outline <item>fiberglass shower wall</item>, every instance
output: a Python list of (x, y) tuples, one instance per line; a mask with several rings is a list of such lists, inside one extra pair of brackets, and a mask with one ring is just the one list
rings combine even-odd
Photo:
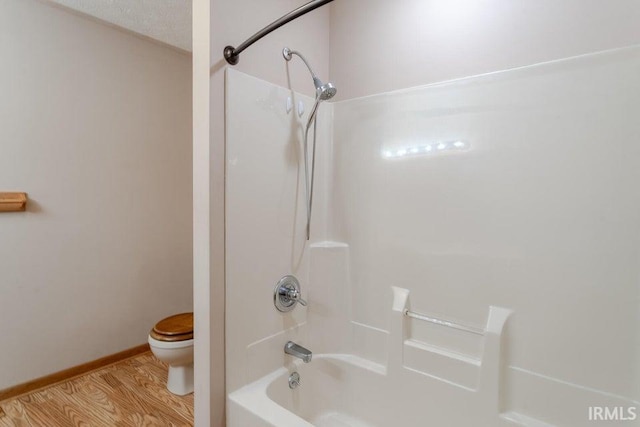
[[(286, 275), (295, 275), (301, 283), (303, 299), (313, 299), (309, 276), (310, 249), (306, 240), (306, 222), (305, 181), (302, 151), (303, 133), (313, 102), (311, 98), (229, 68), (226, 77), (227, 97), (226, 101), (227, 157), (226, 192), (226, 322), (227, 393), (231, 392), (281, 367), (285, 361), (283, 345), (288, 339), (307, 345), (307, 308), (299, 305), (288, 314), (279, 313), (274, 306), (274, 288), (279, 279)], [(313, 242), (321, 239), (326, 229), (326, 203), (324, 199), (325, 165), (329, 164), (326, 153), (330, 135), (330, 109), (323, 105), (318, 112), (318, 163), (314, 216), (311, 230)], [(304, 112), (299, 115), (298, 103), (303, 104)], [(287, 111), (289, 97), (294, 108)]]
[[(591, 406), (637, 407), (640, 397), (638, 364), (640, 335), (638, 282), (640, 251), (640, 155), (639, 86), (640, 46), (324, 105), (320, 119), (317, 201), (310, 245), (305, 242), (304, 179), (300, 146), (305, 116), (286, 110), (287, 96), (310, 106), (312, 99), (230, 69), (227, 78), (227, 329), (227, 377), (229, 393), (292, 362), (283, 352), (283, 343), (291, 339), (318, 353), (352, 353), (386, 367), (387, 376), (410, 375), (430, 401), (429, 416), (416, 411), (418, 421), (448, 419), (464, 400), (470, 406), (466, 416), (492, 426), (510, 419), (527, 426), (540, 421), (553, 425), (583, 426)], [(406, 318), (399, 329), (393, 306), (392, 286), (408, 290), (411, 310), (484, 329), (492, 306), (512, 311), (500, 336), (501, 351), (487, 353), (488, 338)], [(309, 304), (284, 316), (273, 308), (273, 286), (285, 273), (298, 276)]]
[[(355, 336), (367, 334), (367, 346), (352, 345), (351, 352), (385, 364), (392, 349), (388, 335), (393, 285), (411, 291), (411, 309), (481, 327), (486, 324), (489, 305), (513, 309), (503, 340), (500, 412), (522, 414), (554, 425), (581, 426), (587, 420), (589, 405), (638, 407), (640, 399), (640, 312), (639, 289), (640, 265), (640, 83), (640, 47), (633, 47), (471, 78), (346, 101), (334, 104), (332, 237), (350, 245), (351, 313)], [(411, 319), (411, 339), (480, 363), (482, 340), (462, 339), (453, 331)], [(426, 365), (419, 374), (442, 379), (425, 385), (431, 396), (442, 396), (442, 404), (454, 412), (457, 402), (447, 402), (444, 392), (457, 375)]]

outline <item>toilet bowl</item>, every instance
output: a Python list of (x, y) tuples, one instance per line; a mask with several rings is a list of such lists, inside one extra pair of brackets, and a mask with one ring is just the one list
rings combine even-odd
[(164, 319), (157, 323), (150, 332), (148, 340), (151, 350), (155, 357), (169, 366), (168, 371), (167, 389), (172, 393), (178, 395), (185, 395), (193, 392), (193, 313), (182, 313)]

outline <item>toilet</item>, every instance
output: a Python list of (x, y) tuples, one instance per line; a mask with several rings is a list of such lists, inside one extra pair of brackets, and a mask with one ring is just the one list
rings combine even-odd
[(151, 350), (157, 359), (169, 365), (167, 387), (170, 392), (177, 395), (185, 395), (193, 392), (194, 388), (193, 357), (193, 313), (182, 313), (165, 318), (158, 322), (149, 333), (148, 340)]

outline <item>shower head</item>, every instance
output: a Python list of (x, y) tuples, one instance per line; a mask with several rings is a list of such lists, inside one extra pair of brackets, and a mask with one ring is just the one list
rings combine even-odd
[(322, 101), (328, 100), (332, 98), (337, 94), (337, 90), (333, 84), (329, 82), (323, 84), (321, 80), (316, 77), (312, 80), (314, 80), (314, 84), (316, 89), (316, 97)]
[[(285, 47), (282, 53), (285, 60), (290, 61), (295, 54), (300, 57), (307, 67), (311, 74), (316, 91), (316, 95), (314, 104), (308, 119), (304, 133), (304, 150), (305, 176), (307, 195), (307, 216), (306, 237), (308, 241), (310, 237), (311, 212), (312, 210), (314, 179), (316, 143), (316, 135), (317, 113), (321, 102), (332, 98), (336, 95), (337, 90), (333, 84), (328, 82), (324, 83), (318, 78), (304, 56), (297, 52)], [(312, 124), (314, 128), (313, 135), (313, 143), (311, 159), (311, 171), (310, 173), (308, 163), (309, 159), (308, 152), (308, 135)]]
[(286, 61), (290, 61), (293, 57), (294, 54), (300, 57), (307, 67), (311, 74), (313, 79), (314, 85), (316, 89), (316, 99), (323, 101), (329, 100), (335, 96), (337, 92), (337, 90), (333, 84), (329, 82), (328, 83), (324, 83), (318, 78), (306, 59), (298, 52), (285, 47), (283, 50), (283, 56)]

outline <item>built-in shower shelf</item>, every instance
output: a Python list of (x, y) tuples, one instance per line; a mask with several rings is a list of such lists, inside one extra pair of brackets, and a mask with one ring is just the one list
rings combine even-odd
[(414, 349), (433, 353), (445, 357), (456, 360), (459, 362), (480, 367), (481, 363), (480, 359), (474, 358), (461, 354), (442, 348), (424, 343), (416, 340), (408, 339), (403, 342), (406, 347), (416, 348)]
[(0, 192), (0, 212), (9, 212), (26, 211), (27, 194), (22, 192)]
[(410, 310), (410, 290), (392, 286), (393, 296), (391, 330), (389, 336), (390, 347), (389, 354), (389, 370), (402, 369), (429, 377), (464, 389), (471, 392), (479, 392), (488, 407), (498, 407), (503, 333), (505, 324), (511, 314), (511, 310), (494, 306), (489, 307), (486, 323), (480, 326), (451, 320), (446, 316), (441, 317)]
[(481, 360), (476, 359), (421, 342), (409, 339), (404, 341), (403, 356), (403, 366), (410, 370), (444, 380), (470, 390), (475, 390), (478, 385), (481, 364)]

